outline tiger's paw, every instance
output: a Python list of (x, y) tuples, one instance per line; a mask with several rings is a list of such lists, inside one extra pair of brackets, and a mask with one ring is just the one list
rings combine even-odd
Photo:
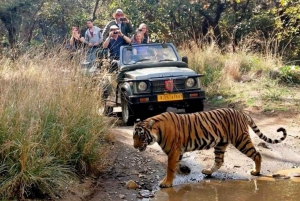
[(177, 173), (186, 175), (190, 174), (191, 170), (188, 166), (180, 164), (178, 167), (177, 172)]
[(159, 187), (160, 186), (162, 188), (168, 188), (172, 186), (172, 183), (168, 182), (167, 183), (165, 179), (163, 179), (160, 183)]
[(256, 169), (252, 169), (248, 171), (250, 172), (250, 174), (254, 176), (259, 176), (260, 174), (260, 172), (255, 170)]
[(202, 170), (202, 174), (204, 174), (209, 176), (213, 173), (211, 169), (209, 167), (208, 169), (204, 169)]

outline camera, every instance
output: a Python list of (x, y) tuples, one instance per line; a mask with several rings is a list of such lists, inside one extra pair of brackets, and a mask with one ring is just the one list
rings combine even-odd
[(118, 31), (115, 31), (112, 33), (117, 34), (118, 34)]
[(120, 21), (126, 21), (126, 18), (120, 18)]

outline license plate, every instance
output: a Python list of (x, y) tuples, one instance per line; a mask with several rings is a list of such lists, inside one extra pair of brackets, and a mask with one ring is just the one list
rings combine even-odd
[(173, 94), (169, 94), (157, 95), (157, 100), (158, 102), (169, 101), (183, 100), (183, 94), (181, 93), (175, 93)]

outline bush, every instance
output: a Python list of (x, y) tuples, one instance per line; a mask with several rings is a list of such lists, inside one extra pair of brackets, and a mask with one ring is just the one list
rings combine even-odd
[(282, 68), (280, 70), (281, 79), (286, 82), (289, 83), (300, 83), (300, 66), (296, 66), (292, 65), (293, 66), (285, 66)]

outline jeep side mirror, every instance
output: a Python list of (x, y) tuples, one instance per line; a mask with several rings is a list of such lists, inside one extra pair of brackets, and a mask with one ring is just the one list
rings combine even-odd
[(188, 64), (188, 60), (187, 56), (183, 56), (182, 59), (182, 61)]

